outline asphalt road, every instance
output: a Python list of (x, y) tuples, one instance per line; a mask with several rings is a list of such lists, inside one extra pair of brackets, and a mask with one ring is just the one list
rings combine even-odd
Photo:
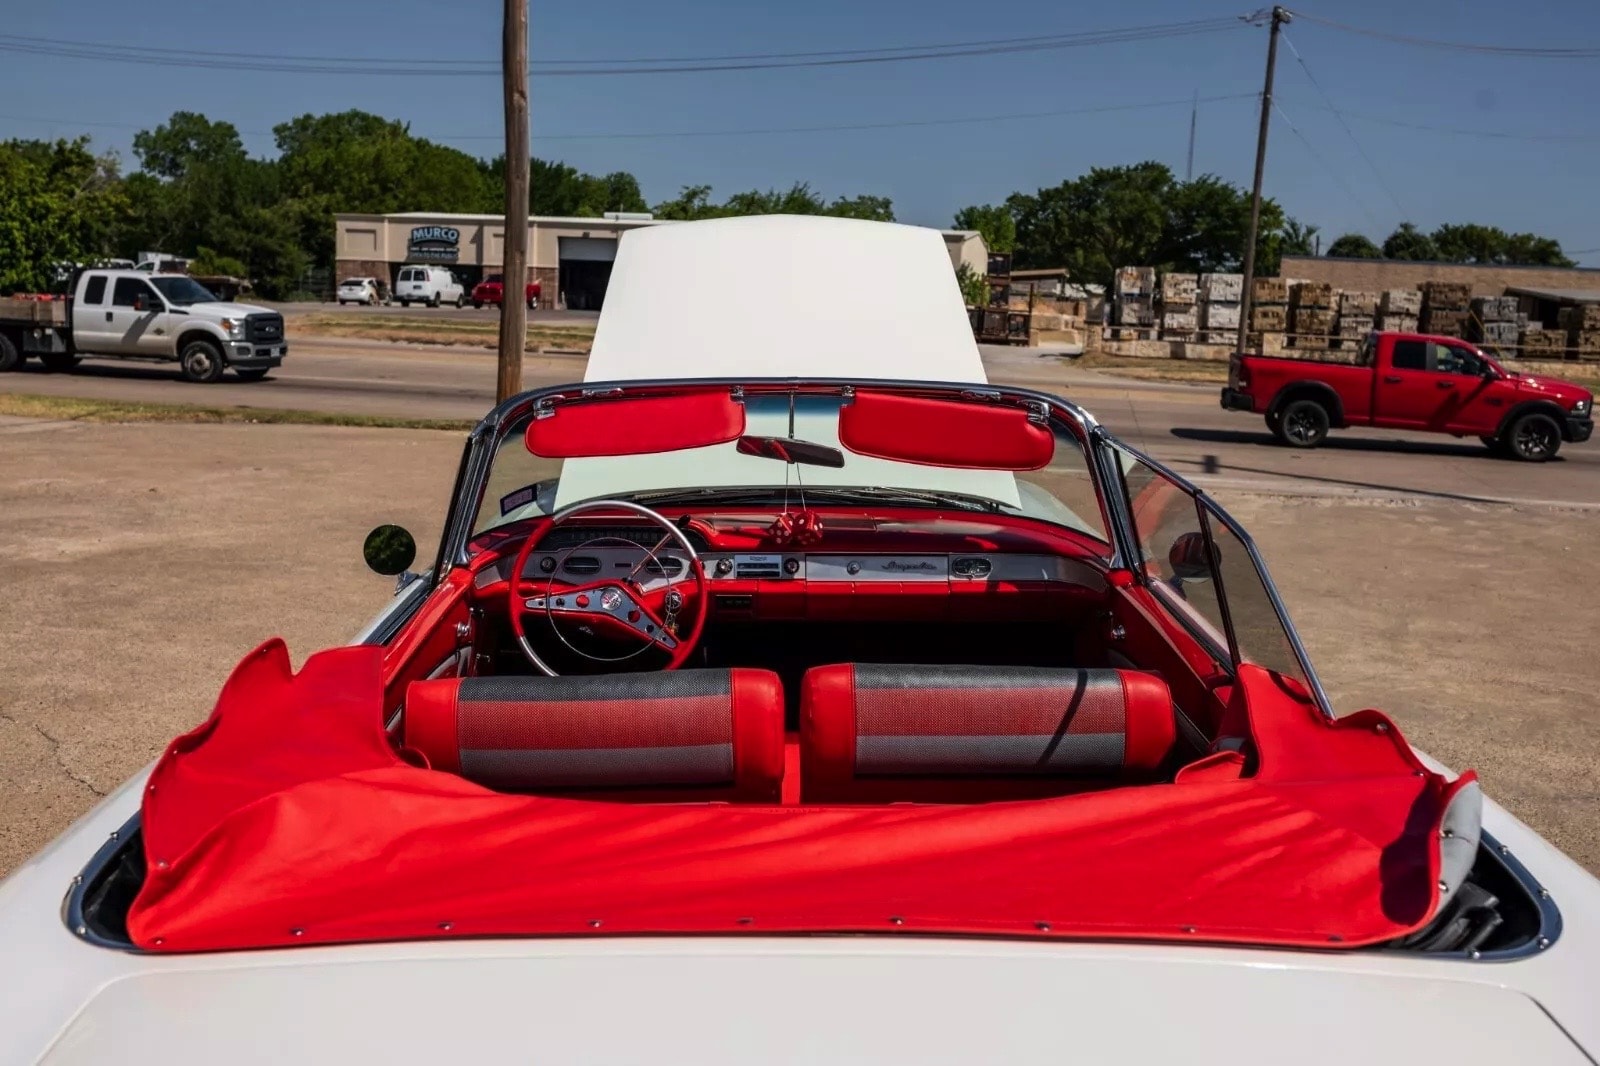
[[(985, 358), (991, 380), (1056, 392), (1083, 405), (1120, 437), (1209, 487), (1334, 496), (1519, 503), (1600, 509), (1600, 442), (1568, 447), (1556, 462), (1535, 466), (1490, 457), (1477, 441), (1388, 431), (1353, 430), (1336, 433), (1323, 448), (1308, 452), (1277, 446), (1258, 418), (1220, 410), (1216, 386), (1131, 382), (1072, 367), (1065, 359), (1017, 349), (986, 349)], [(210, 387), (183, 383), (172, 365), (89, 361), (71, 375), (49, 375), (32, 362), (21, 372), (0, 376), (0, 391), (213, 406), (241, 406), (397, 416), (476, 419), (492, 405), (495, 373), (494, 354), (483, 348), (388, 344), (361, 340), (309, 339), (297, 343), (284, 367), (263, 382), (246, 384), (229, 377)], [(582, 356), (541, 355), (525, 360), (524, 381), (529, 388), (581, 379), (585, 362)]]

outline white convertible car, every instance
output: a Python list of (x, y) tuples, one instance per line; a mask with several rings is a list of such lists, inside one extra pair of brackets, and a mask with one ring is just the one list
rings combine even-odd
[[(635, 230), (623, 240), (585, 381), (517, 396), (489, 413), (468, 438), (436, 559), (417, 576), (409, 534), (386, 526), (368, 540), (369, 563), (402, 579), (392, 602), (349, 646), (316, 653), (297, 674), (276, 640), (244, 657), (207, 720), (0, 885), (0, 1060), (51, 1063), (1330, 1063), (1591, 1063), (1600, 1051), (1600, 892), (1594, 879), (1455, 774), (1414, 751), (1379, 711), (1335, 715), (1247, 534), (1202, 491), (1118, 441), (1067, 399), (987, 383), (941, 239), (930, 230), (857, 221), (768, 217)], [(885, 280), (869, 302), (834, 299), (834, 252), (844, 241), (855, 273)], [(677, 299), (684, 289), (720, 293), (716, 314)]]

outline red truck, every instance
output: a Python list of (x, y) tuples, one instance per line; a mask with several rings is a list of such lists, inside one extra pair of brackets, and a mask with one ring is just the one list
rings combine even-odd
[(1234, 356), (1220, 402), (1224, 409), (1261, 413), (1274, 436), (1292, 447), (1311, 448), (1321, 444), (1331, 429), (1358, 426), (1437, 432), (1460, 437), (1477, 436), (1493, 452), (1536, 463), (1554, 457), (1563, 443), (1588, 441), (1593, 429), (1593, 394), (1583, 387), (1559, 380), (1510, 371), (1470, 344), (1455, 338), (1407, 333), (1373, 333), (1367, 338), (1354, 364), (1253, 355)]
[[(488, 275), (472, 289), (470, 298), (474, 308), (480, 308), (487, 304), (499, 307), (504, 299), (504, 279), (502, 274), (497, 273)], [(525, 292), (526, 306), (531, 310), (537, 307), (541, 289), (540, 283), (534, 281), (527, 284)]]

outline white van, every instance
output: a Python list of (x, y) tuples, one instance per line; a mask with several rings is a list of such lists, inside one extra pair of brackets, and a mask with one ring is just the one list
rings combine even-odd
[(449, 302), (458, 308), (463, 306), (466, 300), (466, 289), (450, 270), (441, 266), (413, 265), (403, 267), (398, 275), (394, 296), (403, 307), (409, 307), (412, 302), (423, 303), (433, 307)]

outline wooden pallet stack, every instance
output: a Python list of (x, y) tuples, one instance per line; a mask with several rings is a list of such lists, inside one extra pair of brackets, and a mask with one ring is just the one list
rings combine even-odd
[(1521, 332), (1519, 339), (1519, 354), (1521, 358), (1530, 359), (1558, 360), (1564, 358), (1567, 346), (1567, 333), (1561, 330), (1548, 330), (1540, 326), (1530, 326)]
[(1376, 329), (1388, 332), (1415, 333), (1418, 329), (1422, 294), (1417, 290), (1393, 289), (1381, 293), (1376, 321)]
[(1199, 284), (1201, 300), (1201, 327), (1210, 343), (1221, 344), (1234, 342), (1237, 338), (1242, 314), (1243, 274), (1208, 273), (1200, 275)]
[(1198, 289), (1198, 275), (1187, 273), (1167, 273), (1160, 280), (1160, 325), (1162, 337), (1179, 340), (1194, 339), (1199, 328), (1199, 318), (1197, 305)]
[(1113, 339), (1120, 341), (1154, 339), (1154, 300), (1156, 275), (1153, 267), (1124, 267), (1117, 269), (1114, 286), (1116, 302)]
[(1586, 360), (1600, 359), (1600, 305), (1589, 304), (1563, 308), (1560, 313), (1559, 323), (1566, 331), (1568, 347), (1574, 357)]
[(1471, 312), (1468, 322), (1468, 339), (1476, 343), (1495, 354), (1510, 353), (1517, 347), (1521, 329), (1518, 322), (1518, 301), (1516, 297), (1478, 297), (1471, 301)]
[(1427, 282), (1422, 285), (1422, 331), (1429, 334), (1466, 339), (1470, 312), (1471, 286), (1465, 283)]
[(1284, 345), (1284, 334), (1287, 330), (1289, 289), (1287, 282), (1281, 278), (1256, 278), (1253, 282), (1249, 331), (1258, 337), (1251, 343), (1265, 352), (1270, 346), (1281, 350)]
[(1338, 315), (1333, 347), (1343, 349), (1358, 349), (1375, 327), (1379, 296), (1376, 292), (1345, 291), (1340, 294)]
[(1290, 287), (1290, 344), (1298, 350), (1326, 350), (1333, 331), (1335, 317), (1334, 306), (1335, 290), (1328, 283), (1312, 282), (1301, 282)]

